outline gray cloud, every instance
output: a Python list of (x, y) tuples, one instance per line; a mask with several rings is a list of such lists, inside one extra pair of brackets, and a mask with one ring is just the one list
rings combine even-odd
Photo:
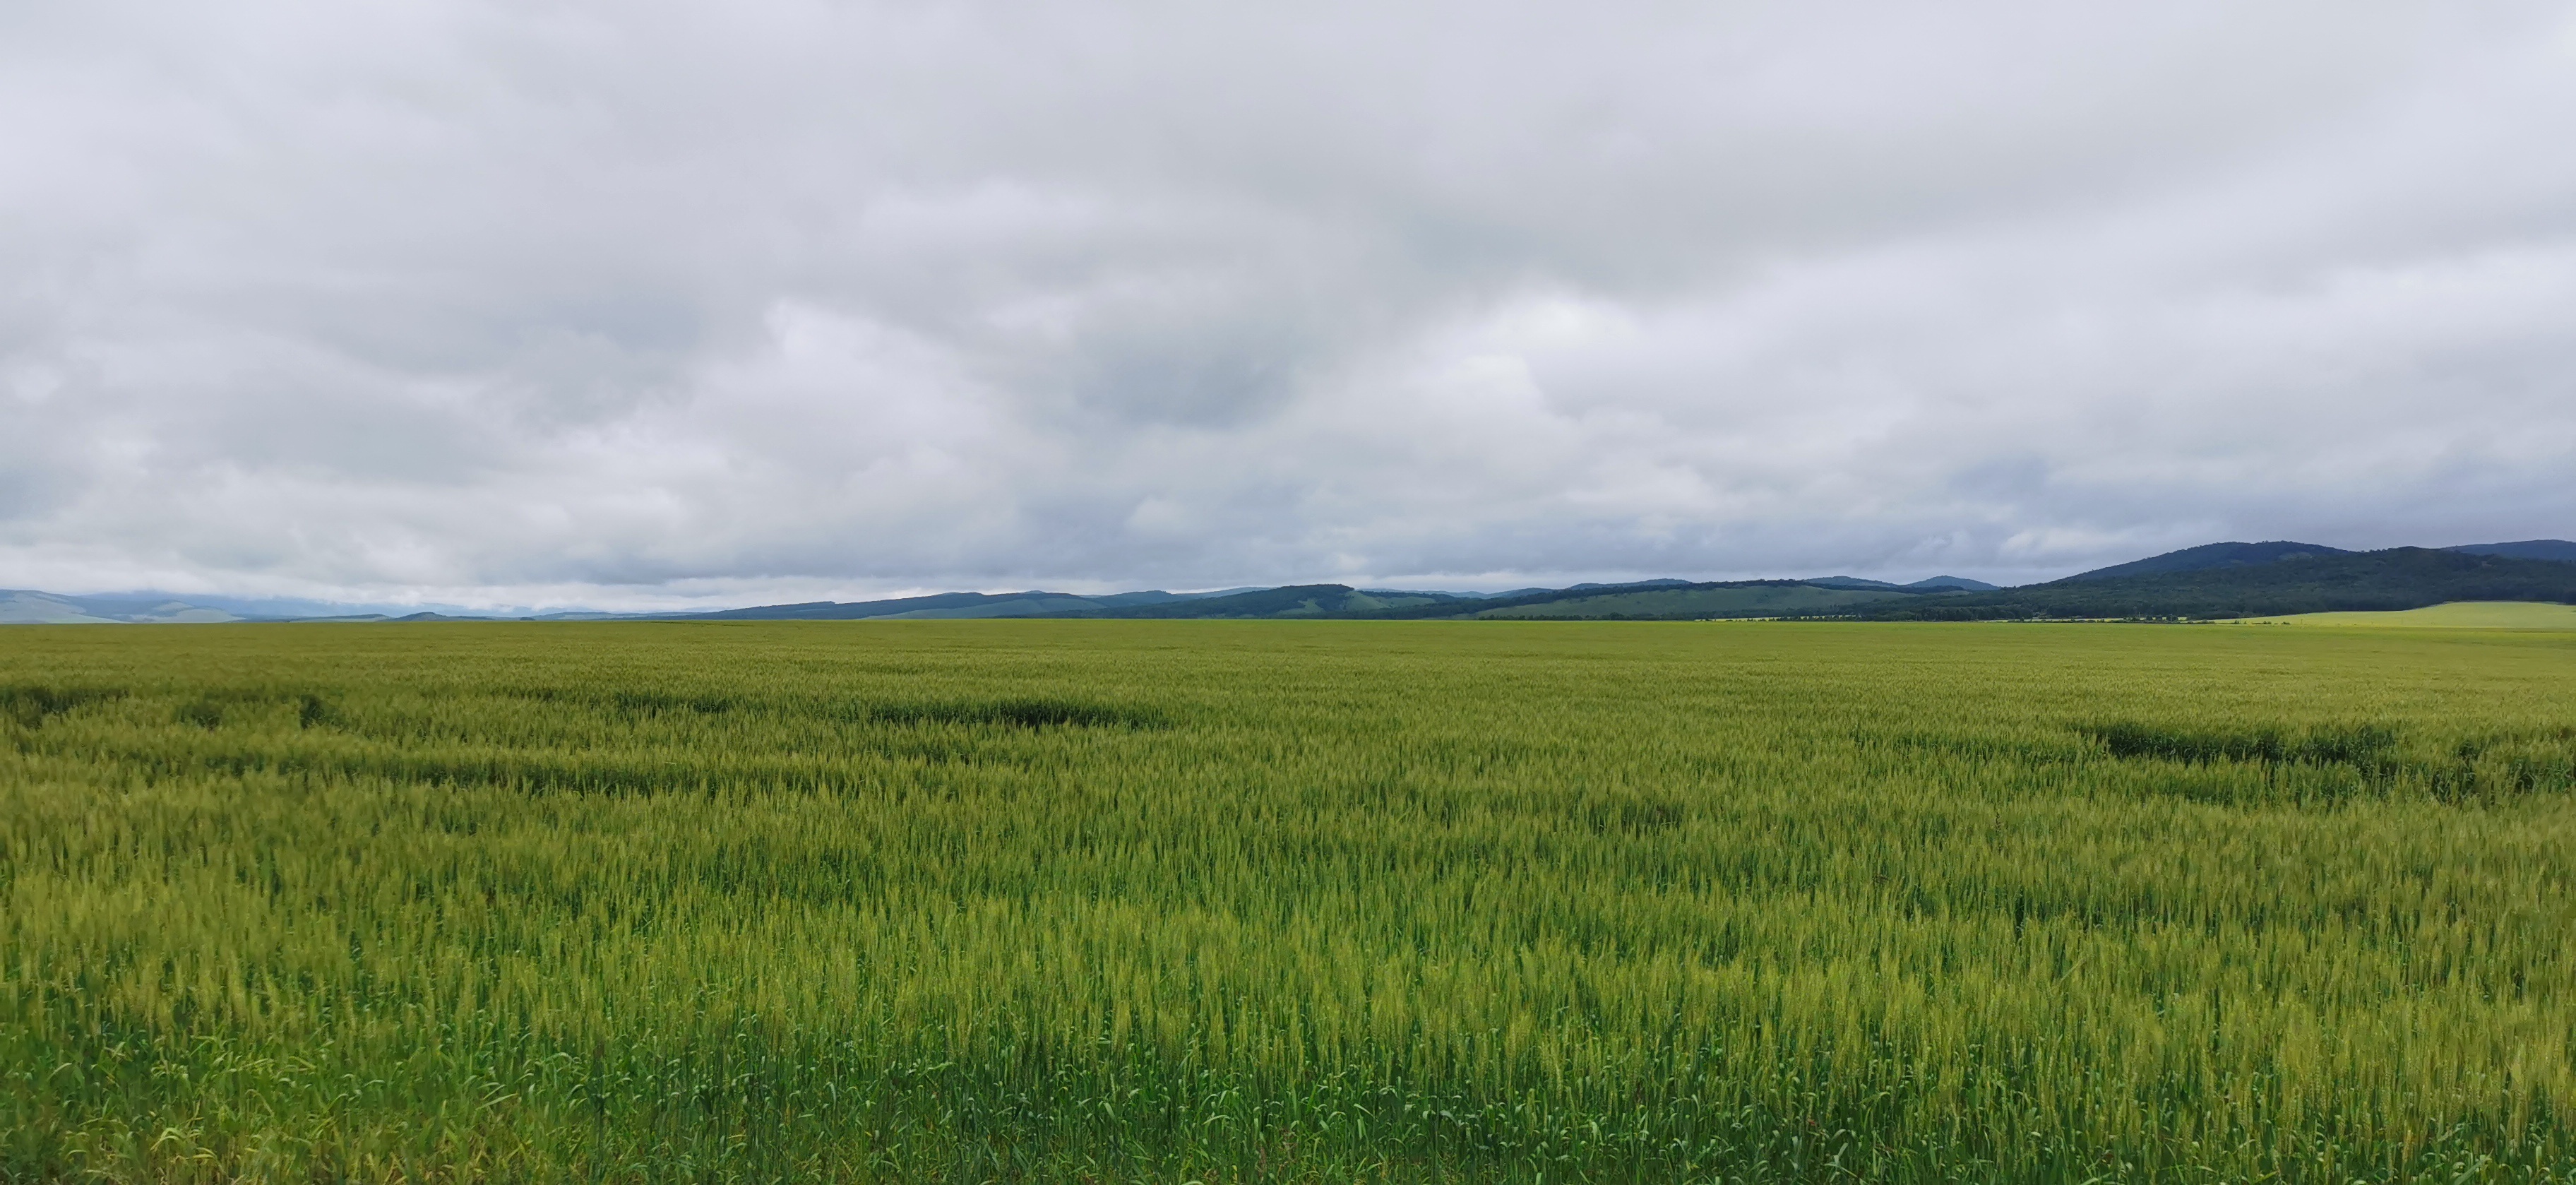
[(1204, 5), (248, 3), (203, 10), (92, 0), (0, 12), (0, 584), (635, 606), (949, 587), (1189, 587), (1315, 579), (1454, 584), (1653, 574), (1959, 574), (2026, 579), (2219, 537), (2295, 537), (2348, 546), (2576, 534), (2576, 18), (2562, 5), (1962, 5), (1304, 6), (1264, 14)]

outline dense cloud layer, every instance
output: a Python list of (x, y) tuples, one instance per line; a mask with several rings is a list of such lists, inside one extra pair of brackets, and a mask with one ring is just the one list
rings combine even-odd
[(2210, 539), (2292, 537), (2351, 547), (2576, 533), (2576, 21), (2563, 5), (1973, 5), (1295, 6), (453, 2), (37, 3), (0, 16), (0, 584), (625, 606), (953, 587), (1194, 587), (1323, 579), (1449, 587), (1627, 575), (2048, 575)]

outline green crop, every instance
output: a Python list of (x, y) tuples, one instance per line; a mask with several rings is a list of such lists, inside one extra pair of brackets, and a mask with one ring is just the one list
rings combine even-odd
[(0, 648), (0, 1179), (1158, 1181), (2576, 1181), (2576, 635), (2088, 625), (981, 622), (11, 628)]

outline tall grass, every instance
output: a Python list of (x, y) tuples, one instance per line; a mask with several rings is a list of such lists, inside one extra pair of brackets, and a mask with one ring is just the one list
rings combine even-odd
[(0, 1169), (10, 1179), (748, 1180), (2561, 1181), (2576, 1179), (2575, 635), (2364, 636), (2206, 627), (1051, 623), (14, 628), (0, 645)]

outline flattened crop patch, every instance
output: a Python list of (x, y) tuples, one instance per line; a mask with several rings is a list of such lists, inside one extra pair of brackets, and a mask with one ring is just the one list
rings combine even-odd
[(0, 721), (12, 722), (23, 728), (32, 729), (40, 727), (50, 718), (61, 715), (88, 704), (123, 698), (129, 693), (123, 688), (88, 687), (63, 687), (21, 684), (0, 687)]
[(2299, 730), (2276, 728), (2234, 729), (2180, 729), (2129, 722), (2086, 726), (2082, 731), (2103, 745), (2114, 758), (2156, 759), (2196, 764), (2219, 762), (2365, 766), (2380, 763), (2397, 745), (2396, 730), (2382, 725), (2320, 726)]
[[(2530, 794), (2576, 790), (2576, 728), (2452, 738), (2410, 737), (2386, 724), (2332, 724), (2297, 727), (2176, 727), (2129, 722), (2082, 725), (2076, 729), (2114, 759), (2195, 766), (2202, 772), (2174, 783), (2175, 792), (2191, 798), (2232, 801), (2268, 801), (2282, 798), (2328, 802), (2357, 795), (2421, 794), (2453, 804), (2491, 803)], [(2226, 777), (2232, 769), (2262, 787), (2253, 793), (2219, 789), (2210, 779)]]
[(226, 725), (269, 720), (289, 713), (297, 729), (310, 729), (337, 724), (338, 716), (332, 701), (311, 692), (283, 692), (272, 690), (221, 690), (199, 695), (176, 706), (172, 718), (178, 723), (210, 730)]
[(864, 718), (874, 722), (910, 726), (941, 725), (985, 726), (1036, 730), (1055, 729), (1149, 730), (1170, 727), (1168, 718), (1152, 709), (1047, 698), (1019, 698), (987, 701), (925, 702), (869, 705), (863, 710)]

